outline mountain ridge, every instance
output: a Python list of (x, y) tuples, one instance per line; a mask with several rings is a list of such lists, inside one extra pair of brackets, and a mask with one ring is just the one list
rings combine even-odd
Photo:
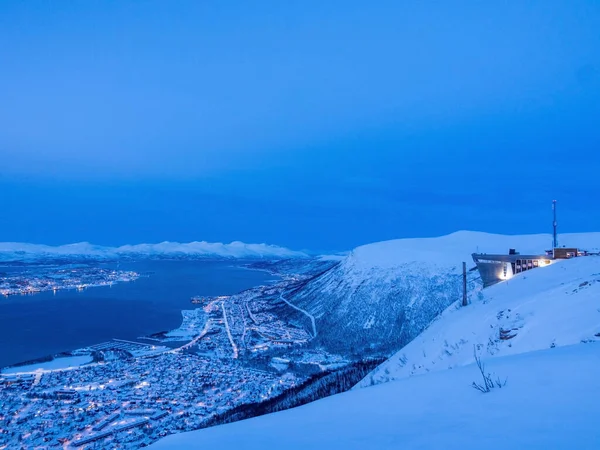
[[(597, 449), (600, 441), (596, 418), (600, 412), (600, 389), (596, 380), (600, 362), (600, 256), (590, 256), (557, 261), (546, 267), (520, 273), (509, 280), (481, 291), (473, 288), (470, 305), (460, 308), (458, 299), (437, 316), (428, 310), (426, 301), (417, 306), (426, 310), (420, 316), (424, 323), (429, 316), (429, 323), (403, 348), (372, 372), (355, 389), (289, 410), (207, 429), (169, 436), (150, 447), (158, 449), (234, 448), (261, 449), (275, 445), (292, 449), (318, 448), (379, 449), (413, 448), (490, 449), (523, 448)], [(349, 340), (360, 328), (348, 321), (340, 321), (349, 301), (357, 304), (355, 310), (364, 310), (367, 297), (360, 289), (378, 289), (373, 300), (386, 308), (402, 290), (394, 287), (394, 282), (402, 283), (408, 270), (407, 286), (416, 280), (406, 264), (413, 262), (418, 270), (428, 271), (420, 282), (425, 284), (442, 268), (450, 269), (477, 245), (482, 251), (504, 253), (506, 244), (513, 244), (526, 252), (542, 252), (549, 235), (515, 236), (459, 234), (420, 242), (422, 253), (408, 257), (393, 251), (413, 249), (412, 243), (392, 241), (358, 248), (343, 262), (312, 282), (313, 298), (292, 295), (292, 301), (316, 315), (319, 337), (328, 332), (323, 323), (345, 329), (344, 336)], [(594, 251), (600, 242), (600, 232), (560, 237), (566, 244)], [(474, 383), (481, 383), (482, 374), (475, 363), (474, 352), (482, 359), (489, 377), (505, 383), (486, 394), (472, 388)], [(426, 260), (437, 253), (437, 261)], [(326, 294), (331, 295), (330, 299), (318, 298)]]
[[(462, 261), (467, 262), (469, 267), (475, 267), (471, 255), (476, 252), (489, 253), (507, 253), (511, 247), (522, 253), (542, 254), (551, 247), (552, 238), (551, 234), (521, 235), (500, 235), (481, 232), (460, 231), (444, 236), (432, 238), (402, 239), (379, 242), (358, 247), (333, 268), (298, 289), (286, 294), (287, 300), (315, 317), (320, 343), (333, 352), (362, 354), (374, 350), (381, 356), (388, 356), (415, 338), (431, 321), (462, 296)], [(566, 245), (596, 251), (600, 248), (600, 233), (560, 234), (560, 241)], [(477, 282), (478, 272), (469, 272), (469, 297), (475, 296), (482, 286)]]
[(248, 244), (238, 241), (234, 241), (228, 244), (220, 243), (211, 243), (204, 241), (196, 241), (188, 243), (182, 243), (166, 241), (156, 244), (146, 244), (126, 245), (115, 247), (95, 245), (88, 242), (83, 242), (57, 246), (12, 242), (6, 242), (0, 243), (0, 260), (11, 260), (20, 261), (29, 259), (71, 257), (107, 259), (115, 259), (131, 257), (165, 257), (169, 256), (196, 257), (249, 258), (309, 258), (307, 253), (288, 249), (284, 247), (265, 244)]

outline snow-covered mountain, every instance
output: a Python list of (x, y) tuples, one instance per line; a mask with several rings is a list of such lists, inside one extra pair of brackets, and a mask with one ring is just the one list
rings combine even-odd
[(373, 372), (361, 383), (362, 387), (430, 372), (471, 364), (474, 359), (474, 345), (478, 354), (484, 357), (510, 355), (598, 340), (600, 346), (600, 257), (592, 256), (556, 262), (550, 266), (519, 274), (510, 280), (485, 289), (468, 307), (451, 306), (421, 334)]
[[(337, 266), (293, 292), (286, 293), (286, 299), (315, 317), (318, 336), (317, 341), (331, 350), (363, 355), (370, 350), (388, 355), (405, 345), (417, 336), (432, 320), (462, 295), (462, 262), (466, 261), (469, 267), (475, 266), (470, 255), (474, 252), (506, 253), (510, 247), (525, 253), (542, 253), (551, 246), (552, 236), (543, 234), (537, 235), (509, 236), (475, 232), (461, 231), (443, 237), (419, 239), (402, 239), (376, 243), (357, 248)], [(561, 234), (561, 244), (595, 250), (600, 249), (600, 233)], [(478, 287), (473, 281), (470, 285), (473, 291)], [(476, 278), (478, 273), (470, 273), (470, 279)]]
[(207, 257), (238, 258), (303, 258), (308, 257), (307, 253), (295, 251), (282, 247), (264, 244), (247, 244), (236, 241), (229, 244), (202, 242), (189, 243), (165, 242), (154, 244), (127, 245), (119, 247), (109, 247), (99, 246), (88, 243), (81, 243), (59, 246), (52, 246), (22, 243), (0, 243), (0, 261), (27, 261), (31, 260), (68, 257), (94, 259), (112, 259), (134, 257)]
[[(204, 430), (170, 436), (152, 446), (156, 450), (174, 448), (185, 450), (218, 447), (225, 450), (242, 447), (249, 450), (277, 447), (289, 449), (363, 449), (367, 448), (388, 449), (406, 448), (471, 450), (476, 449), (503, 450), (507, 448), (600, 449), (600, 427), (596, 424), (600, 411), (600, 385), (596, 382), (600, 368), (600, 256), (591, 256), (556, 262), (549, 266), (518, 274), (510, 280), (488, 288), (472, 298), (468, 306), (451, 305), (415, 339), (363, 380), (359, 388), (294, 409)], [(413, 247), (411, 242), (395, 241), (357, 249), (344, 264), (348, 266), (341, 274), (352, 275), (352, 284), (357, 285), (397, 278), (397, 271), (406, 271), (407, 254), (390, 255), (389, 250), (422, 249), (446, 264), (433, 267), (450, 267), (454, 257), (467, 250), (461, 243), (468, 234), (461, 233), (423, 242), (423, 246)], [(526, 248), (526, 252), (538, 252), (545, 239), (471, 234), (486, 251), (502, 251), (496, 245)], [(494, 379), (508, 380), (505, 386), (484, 394), (471, 387), (473, 382), (482, 383), (481, 375), (473, 360), (475, 350)], [(566, 245), (596, 248), (598, 234), (562, 237)], [(437, 254), (441, 248), (450, 249), (450, 253)], [(349, 328), (344, 321), (339, 327)]]

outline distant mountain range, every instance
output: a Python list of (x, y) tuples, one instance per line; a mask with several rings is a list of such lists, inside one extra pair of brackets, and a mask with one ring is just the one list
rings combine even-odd
[(307, 253), (291, 250), (283, 247), (264, 244), (248, 244), (236, 241), (229, 244), (219, 243), (211, 243), (203, 241), (187, 243), (165, 242), (154, 244), (127, 245), (119, 247), (110, 247), (94, 245), (86, 242), (60, 246), (53, 246), (13, 242), (0, 243), (0, 261), (32, 261), (48, 259), (84, 259), (93, 260), (102, 259), (147, 258), (209, 258), (213, 257), (222, 258), (253, 259), (270, 258), (274, 259), (297, 258), (308, 258)]

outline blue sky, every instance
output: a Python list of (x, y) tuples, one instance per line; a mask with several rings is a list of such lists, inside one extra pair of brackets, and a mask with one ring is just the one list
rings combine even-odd
[(342, 250), (364, 243), (391, 238), (438, 235), (461, 229), (511, 233), (550, 232), (551, 199), (559, 199), (561, 231), (600, 231), (600, 125), (600, 3), (593, 1), (466, 2), (326, 1), (191, 2), (125, 1), (27, 2), (4, 0), (0, 10), (0, 241), (26, 241), (57, 244), (84, 240), (107, 245), (168, 240), (189, 240), (268, 242), (301, 249)]

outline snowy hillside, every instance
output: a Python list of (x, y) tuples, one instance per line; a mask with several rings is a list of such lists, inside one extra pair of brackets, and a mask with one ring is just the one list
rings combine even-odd
[(411, 378), (364, 389), (354, 390), (290, 410), (230, 424), (188, 433), (172, 435), (150, 447), (154, 450), (169, 449), (187, 450), (216, 448), (224, 450), (236, 449), (255, 450), (278, 448), (293, 450), (318, 449), (446, 449), (469, 450), (546, 449), (583, 450), (600, 448), (600, 428), (597, 423), (600, 412), (600, 386), (596, 379), (600, 370), (600, 343), (559, 348), (490, 360), (487, 368), (500, 376), (508, 378), (508, 384), (485, 395), (469, 385), (480, 376), (474, 365)]
[(591, 256), (556, 262), (550, 266), (519, 274), (510, 280), (486, 289), (465, 308), (450, 307), (419, 336), (377, 369), (359, 385), (366, 386), (434, 371), (457, 367), (473, 362), (474, 344), (478, 349), (478, 353), (485, 357), (508, 355), (591, 341), (600, 341), (600, 257)]
[[(370, 350), (388, 355), (411, 341), (439, 314), (451, 304), (460, 298), (462, 290), (461, 271), (462, 261), (466, 261), (469, 267), (475, 266), (470, 255), (474, 252), (506, 253), (510, 247), (524, 253), (543, 253), (551, 244), (551, 235), (504, 236), (477, 232), (460, 231), (447, 236), (425, 239), (405, 239), (376, 243), (357, 248), (336, 267), (296, 291), (286, 293), (287, 299), (315, 317), (319, 342), (330, 350), (361, 355)], [(600, 247), (600, 233), (560, 235), (561, 244), (596, 250)], [(470, 279), (476, 278), (477, 273), (470, 273)]]
[[(227, 425), (167, 437), (153, 446), (156, 450), (171, 448), (185, 449), (218, 448), (354, 449), (438, 448), (463, 450), (521, 448), (600, 449), (600, 427), (596, 426), (600, 408), (600, 388), (596, 379), (600, 369), (600, 257), (593, 256), (571, 259), (519, 274), (510, 280), (484, 290), (473, 289), (469, 306), (450, 305), (459, 295), (455, 280), (458, 267), (474, 251), (505, 252), (508, 247), (531, 253), (543, 252), (548, 235), (514, 237), (462, 232), (436, 239), (390, 241), (358, 248), (341, 263), (294, 292), (284, 293), (290, 301), (315, 315), (320, 343), (344, 347), (343, 339), (358, 346), (363, 338), (366, 350), (374, 343), (384, 349), (386, 339), (398, 338), (394, 345), (408, 344), (363, 380), (361, 387), (293, 409)], [(493, 379), (507, 380), (506, 385), (484, 394), (471, 386), (482, 379), (474, 360), (475, 349)], [(594, 250), (600, 242), (600, 234), (562, 236), (564, 243)], [(437, 311), (445, 302), (448, 307), (436, 318)]]
[[(524, 235), (503, 235), (480, 232), (466, 231), (459, 231), (449, 235), (433, 238), (401, 239), (381, 242), (358, 247), (349, 255), (357, 267), (368, 270), (372, 268), (387, 269), (397, 267), (402, 264), (417, 261), (421, 261), (440, 266), (451, 266), (456, 265), (462, 261), (472, 261), (471, 253), (507, 253), (509, 248), (513, 248), (523, 254), (539, 254), (552, 247), (552, 235), (548, 234)], [(577, 247), (597, 252), (600, 248), (600, 232), (593, 233), (560, 234), (560, 246)]]
[(236, 258), (303, 258), (308, 256), (304, 253), (290, 250), (283, 247), (264, 244), (247, 244), (235, 241), (229, 244), (217, 243), (210, 243), (202, 241), (184, 244), (173, 242), (166, 242), (155, 244), (126, 245), (119, 247), (106, 247), (83, 243), (60, 246), (51, 246), (22, 243), (0, 243), (0, 261), (25, 261), (46, 258), (59, 258), (70, 257), (108, 259), (113, 259), (127, 257), (213, 257)]

